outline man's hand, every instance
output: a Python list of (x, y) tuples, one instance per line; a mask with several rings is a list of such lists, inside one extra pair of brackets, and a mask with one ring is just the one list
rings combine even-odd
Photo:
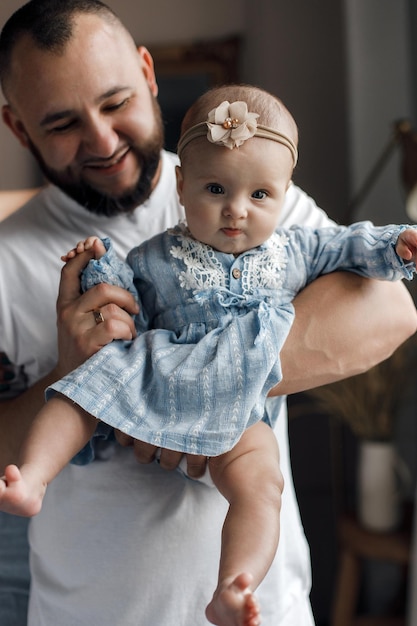
[[(92, 256), (92, 251), (86, 251), (69, 260), (62, 269), (60, 286), (57, 304), (59, 361), (55, 371), (55, 376), (60, 378), (79, 365), (105, 345), (116, 339), (131, 340), (136, 336), (134, 322), (131, 316), (138, 312), (138, 306), (131, 294), (122, 288), (106, 284), (99, 284), (80, 296), (80, 273)], [(133, 447), (134, 453), (139, 463), (148, 464), (156, 458), (159, 448), (132, 438), (116, 430), (116, 438), (121, 445)], [(205, 456), (185, 455), (187, 459), (187, 470), (190, 477), (197, 478), (204, 474), (207, 460)], [(159, 461), (162, 468), (169, 470), (175, 469), (179, 464), (183, 456), (180, 452), (162, 449), (160, 453)], [(94, 312), (100, 313), (97, 323)]]
[(183, 455), (182, 453), (166, 449), (162, 449), (147, 443), (136, 440), (119, 431), (115, 431), (115, 435), (118, 442), (123, 446), (133, 446), (134, 454), (138, 462), (142, 464), (147, 464), (152, 462), (157, 458), (160, 450), (159, 463), (162, 468), (168, 470), (172, 470), (177, 468), (183, 456), (186, 456), (187, 466), (187, 474), (192, 478), (200, 478), (204, 473), (206, 469), (207, 457), (205, 456), (187, 454)]
[[(131, 314), (137, 313), (137, 305), (132, 295), (122, 288), (102, 284), (81, 295), (80, 291), (80, 274), (83, 268), (91, 257), (90, 253), (78, 255), (66, 264), (63, 269), (57, 305), (58, 321), (58, 344), (59, 354), (58, 363), (54, 369), (27, 390), (22, 393), (24, 380), (20, 381), (20, 392), (17, 398), (9, 399), (19, 382), (18, 378), (11, 380), (11, 389), (0, 394), (0, 467), (13, 463), (18, 463), (20, 449), (33, 419), (45, 402), (44, 389), (77, 367), (103, 346), (115, 339), (131, 340), (135, 335), (135, 328)], [(11, 368), (6, 361), (0, 367), (0, 375), (8, 386)], [(100, 312), (104, 321), (100, 323), (95, 322), (94, 311)]]
[(59, 361), (55, 370), (57, 376), (61, 377), (78, 366), (104, 346), (116, 339), (130, 340), (136, 336), (134, 322), (131, 316), (138, 312), (138, 306), (131, 294), (120, 287), (104, 284), (98, 285), (80, 295), (80, 273), (93, 255), (90, 251), (78, 255), (66, 263), (62, 270), (57, 306), (58, 342)]

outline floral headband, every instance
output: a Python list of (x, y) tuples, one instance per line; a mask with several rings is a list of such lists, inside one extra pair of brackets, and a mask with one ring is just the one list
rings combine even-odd
[(288, 148), (292, 155), (295, 168), (298, 157), (297, 148), (293, 140), (284, 134), (272, 128), (258, 124), (257, 120), (259, 114), (248, 111), (246, 102), (238, 101), (231, 103), (225, 101), (209, 112), (207, 121), (195, 125), (188, 129), (181, 138), (178, 145), (178, 150), (179, 157), (187, 144), (196, 138), (204, 136), (212, 143), (232, 149), (241, 145), (248, 139), (254, 136), (270, 139), (280, 143)]

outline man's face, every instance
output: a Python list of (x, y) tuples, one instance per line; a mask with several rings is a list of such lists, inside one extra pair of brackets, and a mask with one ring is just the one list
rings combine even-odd
[(151, 58), (144, 48), (137, 50), (124, 32), (95, 16), (85, 15), (78, 18), (73, 37), (61, 55), (38, 50), (28, 36), (19, 42), (14, 53), (10, 86), (10, 107), (6, 107), (3, 113), (4, 119), (22, 143), (32, 151), (46, 176), (72, 197), (92, 211), (109, 215), (132, 210), (150, 195), (158, 173), (160, 153), (163, 143), (163, 128), (159, 108), (155, 99), (157, 91)]

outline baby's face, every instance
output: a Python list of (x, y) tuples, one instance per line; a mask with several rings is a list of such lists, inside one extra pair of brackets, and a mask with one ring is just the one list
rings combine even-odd
[(185, 210), (188, 227), (194, 238), (207, 244), (220, 251), (237, 255), (266, 241), (276, 229), (287, 189), (291, 179), (293, 164), (292, 156), (288, 148), (279, 143), (268, 139), (253, 137), (238, 148), (231, 149), (211, 144), (204, 138), (193, 141), (187, 148), (187, 154), (182, 168), (178, 168), (178, 191)]

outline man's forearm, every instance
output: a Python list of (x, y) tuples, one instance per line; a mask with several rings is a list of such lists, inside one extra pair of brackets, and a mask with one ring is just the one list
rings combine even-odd
[(391, 355), (395, 349), (417, 330), (417, 317), (416, 310), (410, 295), (402, 282), (393, 283), (366, 279), (351, 273), (341, 272), (320, 277), (300, 293), (294, 301), (296, 313), (294, 324), (281, 353), (283, 381), (272, 391), (271, 395), (291, 394), (349, 377), (367, 370)]

